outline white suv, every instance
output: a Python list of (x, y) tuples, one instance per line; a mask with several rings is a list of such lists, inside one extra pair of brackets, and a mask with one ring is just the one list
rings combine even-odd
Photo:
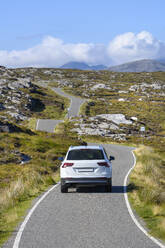
[(112, 186), (112, 167), (111, 160), (115, 160), (111, 155), (109, 159), (103, 146), (100, 145), (96, 146), (71, 146), (68, 151), (65, 158), (59, 158), (63, 160), (60, 168), (61, 186), (61, 192), (64, 193), (68, 192), (68, 187), (86, 186), (93, 185), (91, 186), (101, 185), (105, 185), (106, 192), (111, 192)]

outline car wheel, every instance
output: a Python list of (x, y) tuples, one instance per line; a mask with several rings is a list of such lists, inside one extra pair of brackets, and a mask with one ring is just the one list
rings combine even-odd
[(68, 191), (68, 187), (65, 185), (61, 185), (61, 193), (67, 193)]
[(66, 184), (64, 179), (61, 179), (61, 193), (67, 193), (68, 191), (68, 185)]
[(112, 192), (112, 181), (110, 180), (108, 184), (106, 186), (106, 192)]

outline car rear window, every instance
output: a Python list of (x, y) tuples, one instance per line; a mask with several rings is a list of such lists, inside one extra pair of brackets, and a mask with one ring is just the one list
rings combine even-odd
[(67, 160), (100, 160), (104, 159), (104, 155), (102, 150), (98, 149), (75, 149), (77, 150), (73, 150), (69, 151), (67, 158)]

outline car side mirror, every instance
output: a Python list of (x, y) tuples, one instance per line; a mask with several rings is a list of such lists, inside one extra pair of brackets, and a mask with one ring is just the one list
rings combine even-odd
[(63, 161), (64, 159), (64, 157), (58, 157), (58, 160)]
[(109, 159), (109, 161), (115, 160), (115, 157), (114, 156), (110, 156)]

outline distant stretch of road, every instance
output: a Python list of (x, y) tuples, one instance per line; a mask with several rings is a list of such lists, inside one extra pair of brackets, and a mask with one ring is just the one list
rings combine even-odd
[(72, 96), (62, 91), (61, 89), (57, 88), (52, 88), (55, 92), (61, 95), (70, 99), (70, 103), (69, 112), (68, 110), (69, 117), (71, 117), (78, 116), (80, 108), (80, 107), (85, 101), (86, 100), (78, 97)]
[[(78, 116), (79, 110), (80, 110), (80, 106), (85, 102), (85, 100), (81, 98), (72, 96), (65, 93), (60, 89), (58, 88), (52, 88), (54, 91), (60, 95), (61, 95), (70, 99), (70, 106), (68, 110), (68, 117), (71, 117)], [(58, 120), (46, 119), (40, 119), (37, 121), (37, 125), (36, 129), (41, 131), (54, 132), (54, 129), (57, 124), (61, 122), (62, 122), (62, 120)]]
[[(4, 248), (156, 248), (160, 247), (144, 234), (134, 222), (129, 213), (124, 196), (126, 189), (124, 186), (124, 181), (128, 172), (134, 163), (134, 158), (131, 151), (135, 148), (117, 145), (106, 144), (104, 145), (109, 155), (116, 157), (112, 164), (113, 168), (112, 193), (104, 193), (104, 187), (96, 188), (80, 188), (76, 191), (71, 189), (65, 194), (61, 194), (59, 185), (52, 187), (50, 192), (46, 196), (40, 203), (36, 200), (37, 204), (34, 211), (25, 220), (14, 236), (8, 241)], [(72, 104), (76, 105), (77, 112), (82, 101), (79, 100), (70, 96), (70, 98), (75, 99)], [(46, 123), (45, 130), (50, 131), (50, 128)], [(56, 92), (60, 93), (62, 92), (56, 89)]]

